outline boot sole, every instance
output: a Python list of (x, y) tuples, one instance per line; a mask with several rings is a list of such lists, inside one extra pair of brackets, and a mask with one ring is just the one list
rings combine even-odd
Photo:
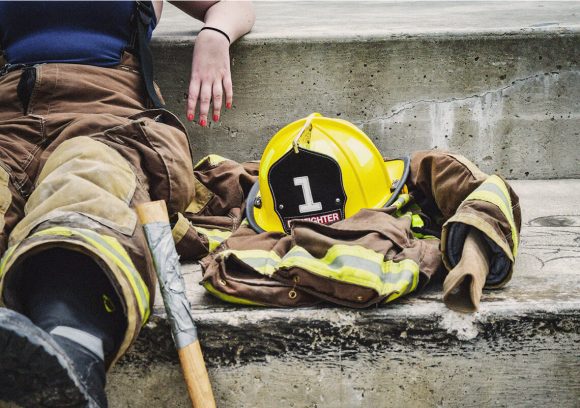
[(72, 363), (65, 353), (50, 335), (36, 326), (27, 317), (8, 309), (0, 308), (0, 400), (14, 402), (24, 407), (92, 407), (97, 407), (77, 378)]

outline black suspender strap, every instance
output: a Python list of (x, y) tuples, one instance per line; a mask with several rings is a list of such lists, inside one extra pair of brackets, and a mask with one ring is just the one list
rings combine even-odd
[(153, 82), (153, 60), (147, 37), (149, 27), (152, 20), (155, 17), (153, 5), (151, 1), (137, 1), (137, 28), (136, 47), (138, 54), (140, 67), (146, 90), (149, 97), (155, 108), (163, 108), (164, 104), (160, 100), (155, 90)]

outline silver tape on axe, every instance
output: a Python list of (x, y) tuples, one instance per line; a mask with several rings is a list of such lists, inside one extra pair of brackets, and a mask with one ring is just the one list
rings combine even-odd
[(176, 251), (169, 223), (156, 222), (147, 224), (143, 226), (158, 276), (161, 292), (164, 302), (167, 315), (171, 324), (173, 338), (178, 350), (198, 340), (197, 331), (191, 313), (191, 308), (186, 296), (184, 280), (180, 272), (179, 256)]

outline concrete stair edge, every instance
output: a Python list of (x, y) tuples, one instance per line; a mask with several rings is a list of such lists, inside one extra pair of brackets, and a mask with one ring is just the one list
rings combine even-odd
[[(463, 314), (447, 309), (442, 301), (440, 284), (431, 285), (425, 290), (394, 303), (374, 308), (358, 310), (331, 306), (292, 309), (248, 307), (230, 305), (211, 296), (197, 283), (202, 276), (196, 264), (184, 264), (183, 270), (193, 314), (200, 331), (200, 337), (212, 366), (220, 367), (266, 361), (272, 356), (289, 358), (312, 357), (312, 347), (325, 339), (324, 352), (332, 353), (333, 349), (367, 349), (371, 351), (395, 345), (405, 348), (417, 343), (428, 348), (453, 346), (467, 349), (482, 341), (500, 342), (505, 349), (518, 348), (518, 343), (509, 344), (509, 340), (525, 335), (530, 338), (551, 335), (574, 337), (580, 334), (580, 298), (578, 274), (580, 266), (580, 179), (551, 181), (513, 181), (513, 185), (520, 198), (523, 211), (522, 245), (512, 281), (502, 290), (484, 291), (479, 313)], [(134, 349), (127, 357), (131, 365), (175, 360), (169, 328), (161, 301), (158, 295), (153, 319), (144, 329)], [(537, 205), (539, 196), (551, 197), (552, 206)]]

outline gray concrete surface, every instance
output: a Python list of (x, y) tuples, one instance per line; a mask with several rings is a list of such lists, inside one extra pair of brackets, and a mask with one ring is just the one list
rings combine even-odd
[[(514, 181), (513, 185), (521, 199), (523, 222), (521, 246), (513, 279), (504, 290), (484, 292), (480, 312), (466, 315), (447, 310), (442, 302), (440, 288), (436, 285), (417, 295), (388, 306), (361, 311), (335, 307), (289, 309), (267, 309), (230, 306), (212, 298), (197, 285), (200, 275), (195, 265), (185, 265), (184, 271), (216, 397), (220, 407), (484, 407), (578, 406), (580, 395), (580, 189), (580, 180)], [(108, 391), (112, 407), (187, 407), (188, 401), (159, 298), (155, 316), (145, 328), (134, 348), (112, 371)]]
[[(438, 34), (444, 35), (489, 34), (511, 35), (525, 33), (562, 32), (574, 32), (580, 29), (580, 6), (574, 1), (390, 1), (379, 0), (369, 1), (259, 1), (254, 1), (257, 18), (252, 32), (246, 36), (244, 41), (262, 43), (266, 41), (278, 42), (282, 40), (297, 42), (309, 41), (315, 38), (324, 40), (333, 39), (358, 39), (372, 37), (377, 38), (419, 36)], [(189, 42), (203, 24), (188, 17), (169, 3), (165, 3), (161, 21), (155, 32), (156, 41), (174, 42), (176, 38)]]
[[(234, 109), (223, 114), (221, 122), (205, 130), (193, 124), (188, 126), (196, 160), (209, 153), (218, 153), (237, 160), (258, 159), (269, 138), (284, 125), (315, 111), (349, 120), (363, 128), (385, 155), (396, 156), (418, 148), (448, 148), (465, 154), (488, 172), (497, 171), (510, 178), (523, 179), (572, 178), (580, 176), (580, 156), (574, 148), (580, 135), (580, 30), (580, 2), (392, 2), (258, 2), (256, 29), (232, 47)], [(190, 72), (191, 44), (200, 25), (175, 9), (168, 8), (153, 41), (158, 80), (164, 91), (169, 107), (183, 118), (184, 94)]]

